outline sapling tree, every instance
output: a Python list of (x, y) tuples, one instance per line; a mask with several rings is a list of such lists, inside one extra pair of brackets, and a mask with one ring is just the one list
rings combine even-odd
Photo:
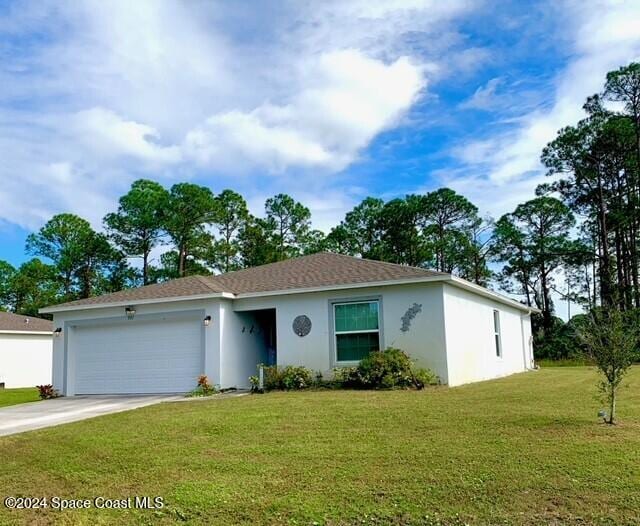
[(616, 407), (618, 391), (626, 374), (634, 360), (640, 334), (636, 323), (626, 314), (614, 308), (609, 307), (596, 309), (588, 316), (577, 331), (578, 337), (588, 355), (595, 363), (602, 377), (598, 387), (609, 410), (608, 415), (604, 415), (605, 423), (614, 424), (616, 417)]

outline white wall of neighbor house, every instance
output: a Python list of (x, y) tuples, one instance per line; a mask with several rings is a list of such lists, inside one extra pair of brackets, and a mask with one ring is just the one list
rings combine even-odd
[(52, 380), (52, 337), (50, 333), (40, 334), (0, 333), (0, 383), (4, 383), (6, 388), (33, 387), (37, 385), (50, 384)]
[[(369, 288), (362, 288), (237, 299), (233, 303), (233, 308), (238, 312), (269, 308), (275, 308), (277, 320), (277, 361), (279, 365), (302, 365), (329, 377), (335, 365), (335, 348), (332, 342), (334, 336), (330, 313), (331, 306), (334, 301), (351, 301), (371, 299), (380, 299), (381, 337), (383, 347), (394, 346), (407, 352), (422, 367), (429, 367), (439, 375), (443, 382), (447, 383), (447, 368), (443, 311), (443, 294), (442, 283), (423, 283)], [(304, 338), (294, 333), (292, 326), (295, 317), (305, 314), (312, 322), (311, 332)], [(421, 312), (416, 315), (406, 332), (402, 331), (402, 316), (415, 304), (421, 305)]]
[[(530, 318), (528, 313), (500, 302), (445, 284), (444, 289), (444, 311), (446, 322), (446, 340), (449, 380), (451, 386), (500, 377), (527, 370), (532, 366), (530, 339)], [(494, 311), (499, 312), (501, 356), (497, 356), (494, 327)]]
[(261, 329), (254, 314), (250, 312), (233, 312), (233, 302), (229, 300), (223, 300), (220, 304), (220, 343), (221, 355), (219, 384), (224, 388), (234, 387), (239, 388), (246, 388), (250, 387), (249, 377), (257, 374), (257, 364), (267, 363), (267, 350)]
[[(202, 324), (204, 316), (211, 315), (212, 321), (204, 331), (203, 365), (200, 374), (207, 374), (214, 384), (220, 384), (220, 308), (218, 299), (204, 300), (170, 301), (158, 303), (140, 304), (132, 303), (137, 312), (132, 320), (127, 319), (124, 306), (87, 309), (54, 313), (53, 327), (64, 329), (60, 337), (53, 337), (53, 386), (67, 396), (75, 395), (75, 368), (76, 354), (83, 351), (78, 345), (78, 338), (74, 338), (75, 331), (82, 330), (82, 326), (103, 324), (107, 321), (114, 331), (118, 331), (118, 324), (134, 325), (141, 322), (141, 316), (154, 316), (161, 319), (164, 314), (171, 315), (186, 311), (198, 311), (198, 316), (194, 318), (194, 324)], [(67, 350), (66, 369), (66, 387), (64, 382), (65, 376), (65, 345)], [(195, 376), (192, 383), (195, 388), (197, 380)], [(84, 324), (74, 327), (75, 321)]]

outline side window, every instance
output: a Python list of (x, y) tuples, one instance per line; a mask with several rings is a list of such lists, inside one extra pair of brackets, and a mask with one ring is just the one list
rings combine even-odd
[(493, 320), (494, 330), (495, 346), (496, 356), (501, 358), (502, 354), (501, 342), (500, 321), (500, 314), (498, 310), (493, 310)]

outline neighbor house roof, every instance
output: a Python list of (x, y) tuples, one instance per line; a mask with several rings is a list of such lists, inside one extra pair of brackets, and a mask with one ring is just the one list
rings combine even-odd
[[(209, 297), (221, 297), (236, 298), (259, 295), (269, 295), (353, 287), (372, 286), (423, 281), (463, 281), (448, 274), (420, 268), (330, 253), (320, 253), (213, 276), (192, 276), (104, 295), (70, 302), (46, 308), (40, 312), (52, 312), (93, 307), (122, 305), (128, 303), (161, 301), (165, 299), (193, 299)], [(481, 287), (467, 284), (492, 295), (498, 295)], [(504, 300), (517, 304), (518, 302), (499, 296)]]
[(15, 333), (16, 332), (23, 333), (21, 332), (37, 333), (46, 332), (51, 333), (53, 330), (53, 325), (51, 321), (39, 318), (5, 312), (0, 312), (0, 333), (9, 332)]

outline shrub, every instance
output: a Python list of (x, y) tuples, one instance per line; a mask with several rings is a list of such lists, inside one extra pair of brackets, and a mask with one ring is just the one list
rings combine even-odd
[(263, 387), (265, 391), (272, 390), (283, 390), (281, 379), (281, 371), (279, 371), (278, 366), (269, 366), (263, 368)]
[(552, 326), (545, 331), (542, 327), (542, 322), (541, 315), (535, 314), (532, 319), (533, 325), (533, 338), (534, 354), (536, 361), (543, 360), (567, 360), (579, 359), (584, 352), (583, 346), (577, 336), (577, 332), (586, 321), (587, 316), (583, 314), (574, 315), (567, 323), (556, 317), (552, 318)]
[(400, 349), (389, 348), (383, 351), (372, 352), (360, 362), (357, 367), (336, 369), (334, 373), (335, 381), (346, 387), (365, 389), (377, 389), (410, 388), (422, 389), (426, 385), (431, 385), (439, 383), (437, 375), (428, 369), (414, 369), (412, 361), (408, 355)]
[(263, 390), (259, 385), (259, 375), (249, 377), (252, 392), (259, 392), (275, 390), (297, 390), (311, 388), (349, 388), (362, 389), (423, 388), (427, 385), (434, 385), (439, 383), (439, 379), (433, 371), (421, 368), (415, 369), (409, 356), (401, 350), (392, 348), (386, 350), (373, 352), (361, 361), (357, 367), (337, 368), (333, 370), (333, 379), (325, 380), (320, 372), (313, 373), (310, 369), (300, 366), (287, 366), (283, 367), (273, 366), (263, 366)]
[(341, 367), (333, 369), (333, 381), (337, 386), (342, 387), (354, 387), (354, 383), (357, 377), (357, 367)]
[(43, 400), (56, 398), (60, 396), (59, 392), (50, 384), (43, 385), (39, 385), (35, 387), (39, 390), (39, 397)]
[[(433, 385), (438, 385), (440, 382), (439, 377), (431, 370), (427, 368), (419, 368), (414, 371), (414, 376), (416, 383), (416, 387), (419, 388), (420, 389), (426, 386)], [(418, 384), (422, 386), (418, 387)]]
[(298, 367), (286, 366), (281, 373), (281, 379), (282, 387), (286, 390), (293, 390), (309, 388), (313, 383), (313, 376), (311, 371), (304, 367)]
[[(300, 390), (312, 387), (314, 383), (312, 371), (302, 366), (287, 366), (283, 367), (273, 366), (263, 367), (263, 386), (265, 391), (278, 390)], [(256, 392), (259, 391), (259, 376), (251, 376), (250, 380), (252, 387), (252, 391)]]
[(249, 381), (251, 386), (250, 391), (256, 393), (262, 393), (263, 391), (264, 390), (260, 388), (259, 376), (255, 375), (249, 377)]
[(189, 396), (194, 397), (201, 397), (210, 396), (217, 393), (218, 389), (213, 385), (210, 382), (206, 375), (200, 375), (197, 382), (197, 386), (194, 390), (189, 393)]

